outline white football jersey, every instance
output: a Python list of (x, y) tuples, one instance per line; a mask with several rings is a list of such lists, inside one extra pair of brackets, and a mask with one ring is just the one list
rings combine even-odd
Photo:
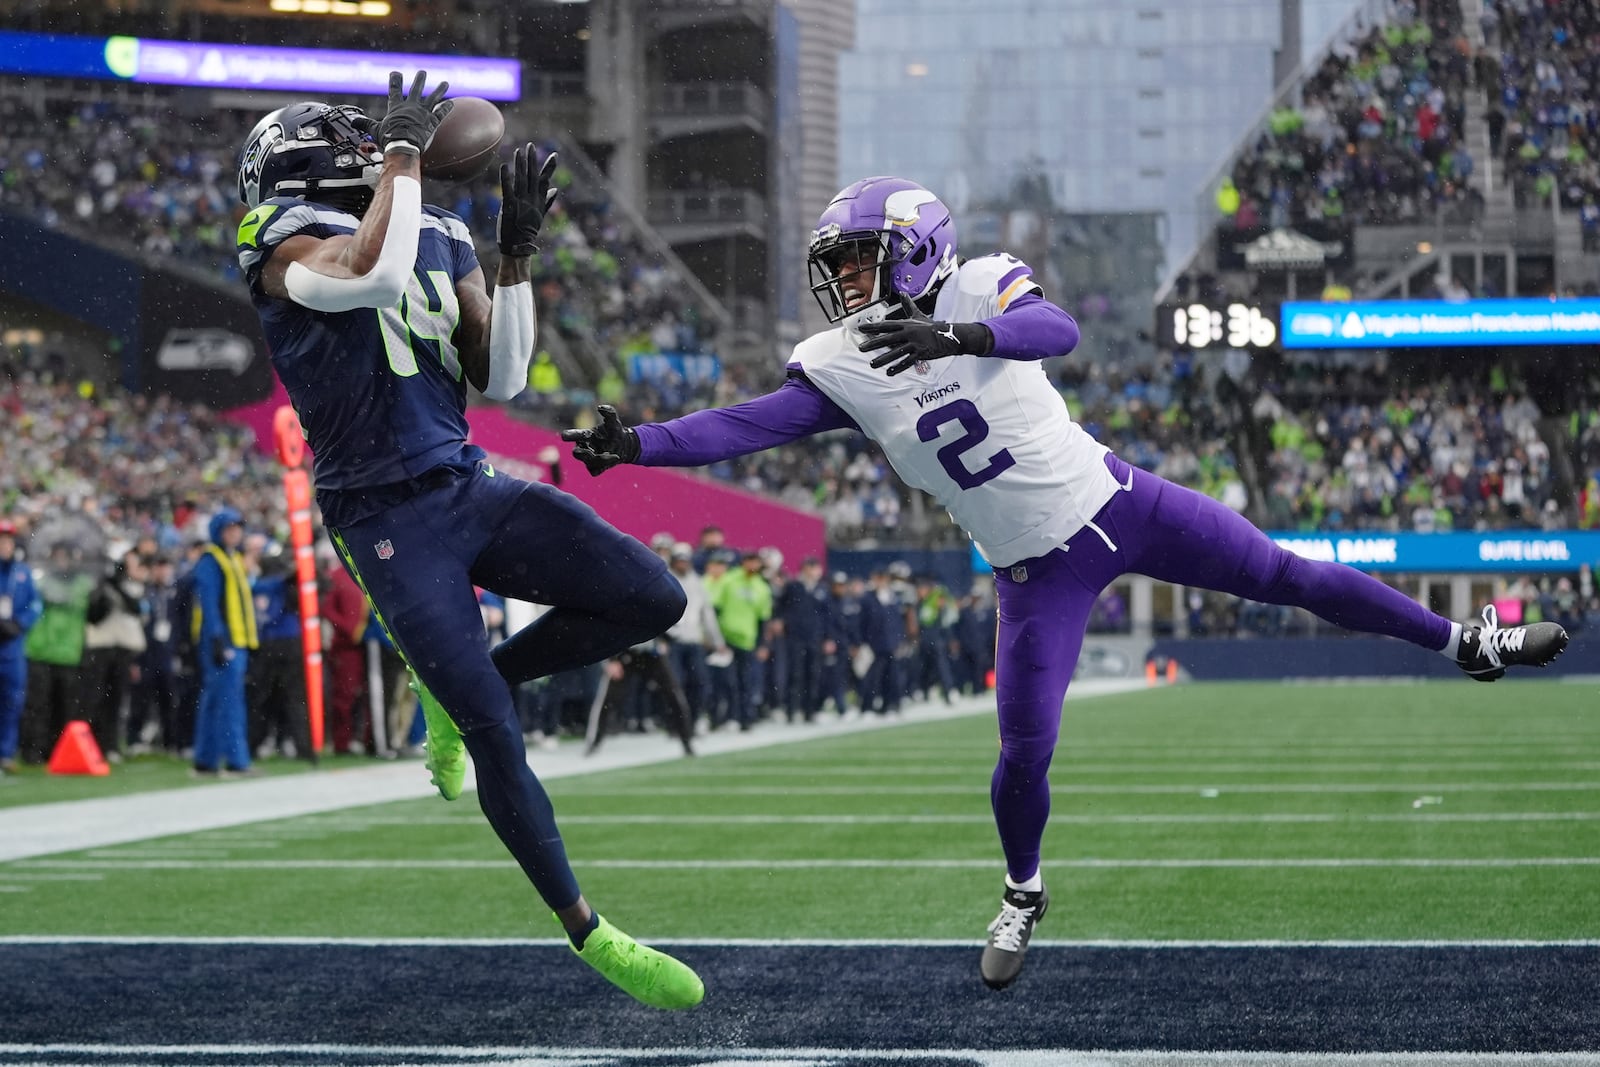
[[(1108, 450), (1074, 422), (1039, 362), (967, 355), (932, 361), (892, 377), (869, 366), (876, 353), (859, 351), (860, 333), (843, 326), (811, 336), (796, 346), (793, 359), (809, 380), (848, 414), (880, 445), (902, 480), (935, 496), (993, 566), (1003, 567), (1050, 552), (1078, 532), (1120, 488), (1103, 461)], [(1017, 297), (1037, 288), (1023, 263), (1009, 255), (997, 254), (966, 261), (938, 292), (933, 320), (970, 323), (996, 317)]]

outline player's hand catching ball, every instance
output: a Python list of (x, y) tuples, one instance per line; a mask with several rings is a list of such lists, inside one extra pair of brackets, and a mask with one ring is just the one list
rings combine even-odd
[(888, 367), (887, 374), (892, 377), (912, 368), (919, 362), (951, 357), (960, 354), (985, 354), (992, 348), (993, 338), (988, 328), (979, 323), (950, 323), (930, 321), (906, 294), (899, 294), (905, 317), (864, 324), (856, 328), (868, 338), (857, 347), (864, 352), (884, 349), (882, 353), (871, 360), (871, 369)]
[(503, 205), (495, 226), (500, 255), (510, 257), (529, 257), (537, 251), (537, 240), (544, 218), (559, 192), (550, 185), (557, 165), (557, 155), (551, 152), (535, 175), (531, 172), (536, 148), (530, 143), (514, 151), (512, 163), (501, 164), (500, 173)]
[(387, 111), (376, 127), (376, 139), (384, 154), (396, 151), (418, 156), (426, 149), (439, 125), (454, 107), (453, 103), (443, 99), (450, 83), (442, 82), (427, 96), (422, 96), (427, 72), (418, 70), (408, 96), (403, 93), (403, 77), (400, 71), (392, 71), (390, 77)]
[(637, 432), (623, 424), (614, 406), (603, 404), (596, 407), (602, 421), (591, 429), (568, 429), (561, 432), (561, 440), (574, 443), (573, 457), (583, 463), (592, 476), (597, 476), (617, 465), (635, 462), (641, 453)]

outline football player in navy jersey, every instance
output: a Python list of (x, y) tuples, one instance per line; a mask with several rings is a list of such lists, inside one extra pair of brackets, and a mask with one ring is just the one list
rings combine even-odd
[[(662, 1008), (691, 1008), (703, 998), (703, 983), (687, 965), (638, 943), (602, 919), (582, 897), (565, 853), (549, 798), (528, 765), (511, 689), (524, 681), (594, 663), (666, 631), (684, 612), (685, 597), (663, 561), (568, 493), (497, 472), (467, 440), (466, 384), (494, 399), (508, 400), (525, 386), (537, 328), (529, 262), (545, 214), (553, 200), (553, 155), (538, 170), (531, 143), (502, 166), (496, 286), (490, 296), (466, 225), (451, 213), (421, 203), (420, 158), (450, 107), (444, 83), (425, 95), (422, 71), (406, 94), (399, 72), (391, 74), (387, 111), (376, 121), (357, 108), (304, 101), (267, 114), (246, 139), (239, 162), (239, 196), (250, 210), (238, 228), (238, 256), (279, 374), (314, 452), (317, 501), (339, 554), (416, 676), (428, 719), (429, 766), (445, 799), (459, 796), (470, 751), (482, 809), (586, 962), (643, 1003)], [(486, 639), (474, 585), (553, 609), (491, 649)]]

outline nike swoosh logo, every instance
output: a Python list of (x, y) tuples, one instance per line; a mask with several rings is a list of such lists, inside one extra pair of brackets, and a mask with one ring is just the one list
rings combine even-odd
[(1133, 471), (1131, 466), (1125, 483), (1118, 483), (1122, 491), (1131, 492), (1133, 480)]

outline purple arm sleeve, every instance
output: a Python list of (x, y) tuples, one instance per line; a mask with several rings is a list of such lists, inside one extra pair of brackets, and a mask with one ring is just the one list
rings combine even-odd
[(1081, 340), (1078, 326), (1068, 313), (1033, 292), (1013, 299), (1005, 313), (981, 322), (993, 335), (993, 346), (987, 356), (1031, 361), (1069, 354)]
[(760, 451), (819, 432), (843, 428), (859, 429), (853, 419), (791, 366), (792, 376), (776, 391), (738, 405), (695, 412), (669, 422), (636, 426), (641, 451), (636, 463), (649, 466), (698, 466)]

